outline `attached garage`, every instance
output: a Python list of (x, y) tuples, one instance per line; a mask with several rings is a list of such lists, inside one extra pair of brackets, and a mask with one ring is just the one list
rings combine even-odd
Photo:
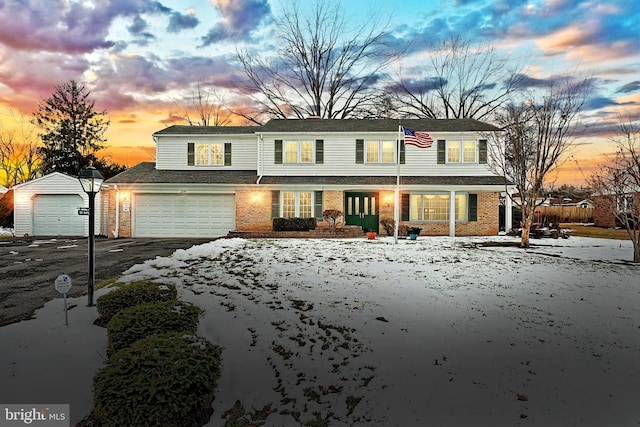
[(231, 194), (164, 193), (135, 193), (133, 200), (133, 237), (214, 237), (226, 235), (229, 231), (235, 229), (235, 196)]
[[(88, 197), (76, 177), (70, 176), (57, 172), (21, 184), (14, 187), (14, 232), (16, 236), (30, 235), (34, 236), (71, 237), (88, 236), (88, 216), (78, 214), (78, 209), (88, 207)], [(101, 208), (101, 197), (99, 193), (96, 197), (96, 234), (100, 234)]]

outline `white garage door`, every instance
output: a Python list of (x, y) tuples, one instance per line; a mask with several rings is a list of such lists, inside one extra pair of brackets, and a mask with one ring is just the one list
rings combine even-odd
[(213, 237), (225, 235), (235, 228), (235, 196), (231, 194), (147, 194), (135, 194), (134, 214), (135, 228), (133, 235), (137, 237)]
[(85, 227), (85, 217), (78, 215), (77, 209), (86, 205), (81, 196), (77, 195), (37, 195), (34, 200), (33, 207), (33, 234), (36, 236), (83, 236)]

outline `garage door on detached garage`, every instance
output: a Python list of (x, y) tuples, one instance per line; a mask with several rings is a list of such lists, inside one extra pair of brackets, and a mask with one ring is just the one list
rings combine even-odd
[(84, 217), (77, 214), (78, 208), (83, 207), (84, 203), (82, 197), (76, 194), (72, 195), (48, 194), (40, 194), (35, 196), (33, 203), (33, 234), (37, 236), (82, 236), (85, 234), (84, 229)]
[(133, 218), (134, 222), (133, 237), (215, 237), (225, 235), (235, 228), (235, 196), (231, 194), (177, 194), (139, 193), (134, 196)]

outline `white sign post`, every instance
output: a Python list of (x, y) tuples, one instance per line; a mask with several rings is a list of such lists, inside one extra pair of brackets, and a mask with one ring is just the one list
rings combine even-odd
[(65, 326), (68, 326), (67, 301), (67, 295), (72, 286), (72, 281), (70, 276), (66, 274), (61, 274), (55, 279), (54, 284), (55, 289), (64, 296), (65, 323)]

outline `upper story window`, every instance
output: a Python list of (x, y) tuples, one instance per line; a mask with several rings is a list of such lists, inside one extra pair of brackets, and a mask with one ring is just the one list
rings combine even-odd
[(438, 140), (437, 164), (487, 164), (487, 140), (469, 140), (461, 139), (459, 140)]
[(231, 166), (231, 143), (187, 143), (187, 166)]
[(368, 140), (365, 145), (365, 153), (366, 163), (395, 163), (395, 148), (396, 144), (395, 141), (390, 141)]
[(224, 144), (220, 143), (199, 143), (195, 145), (195, 166), (208, 165), (224, 165)]
[(314, 163), (314, 142), (310, 140), (304, 140), (302, 141), (285, 141), (284, 145), (285, 153), (284, 159), (286, 163)]
[(477, 144), (475, 140), (456, 140), (452, 141), (447, 141), (447, 163), (477, 163)]

